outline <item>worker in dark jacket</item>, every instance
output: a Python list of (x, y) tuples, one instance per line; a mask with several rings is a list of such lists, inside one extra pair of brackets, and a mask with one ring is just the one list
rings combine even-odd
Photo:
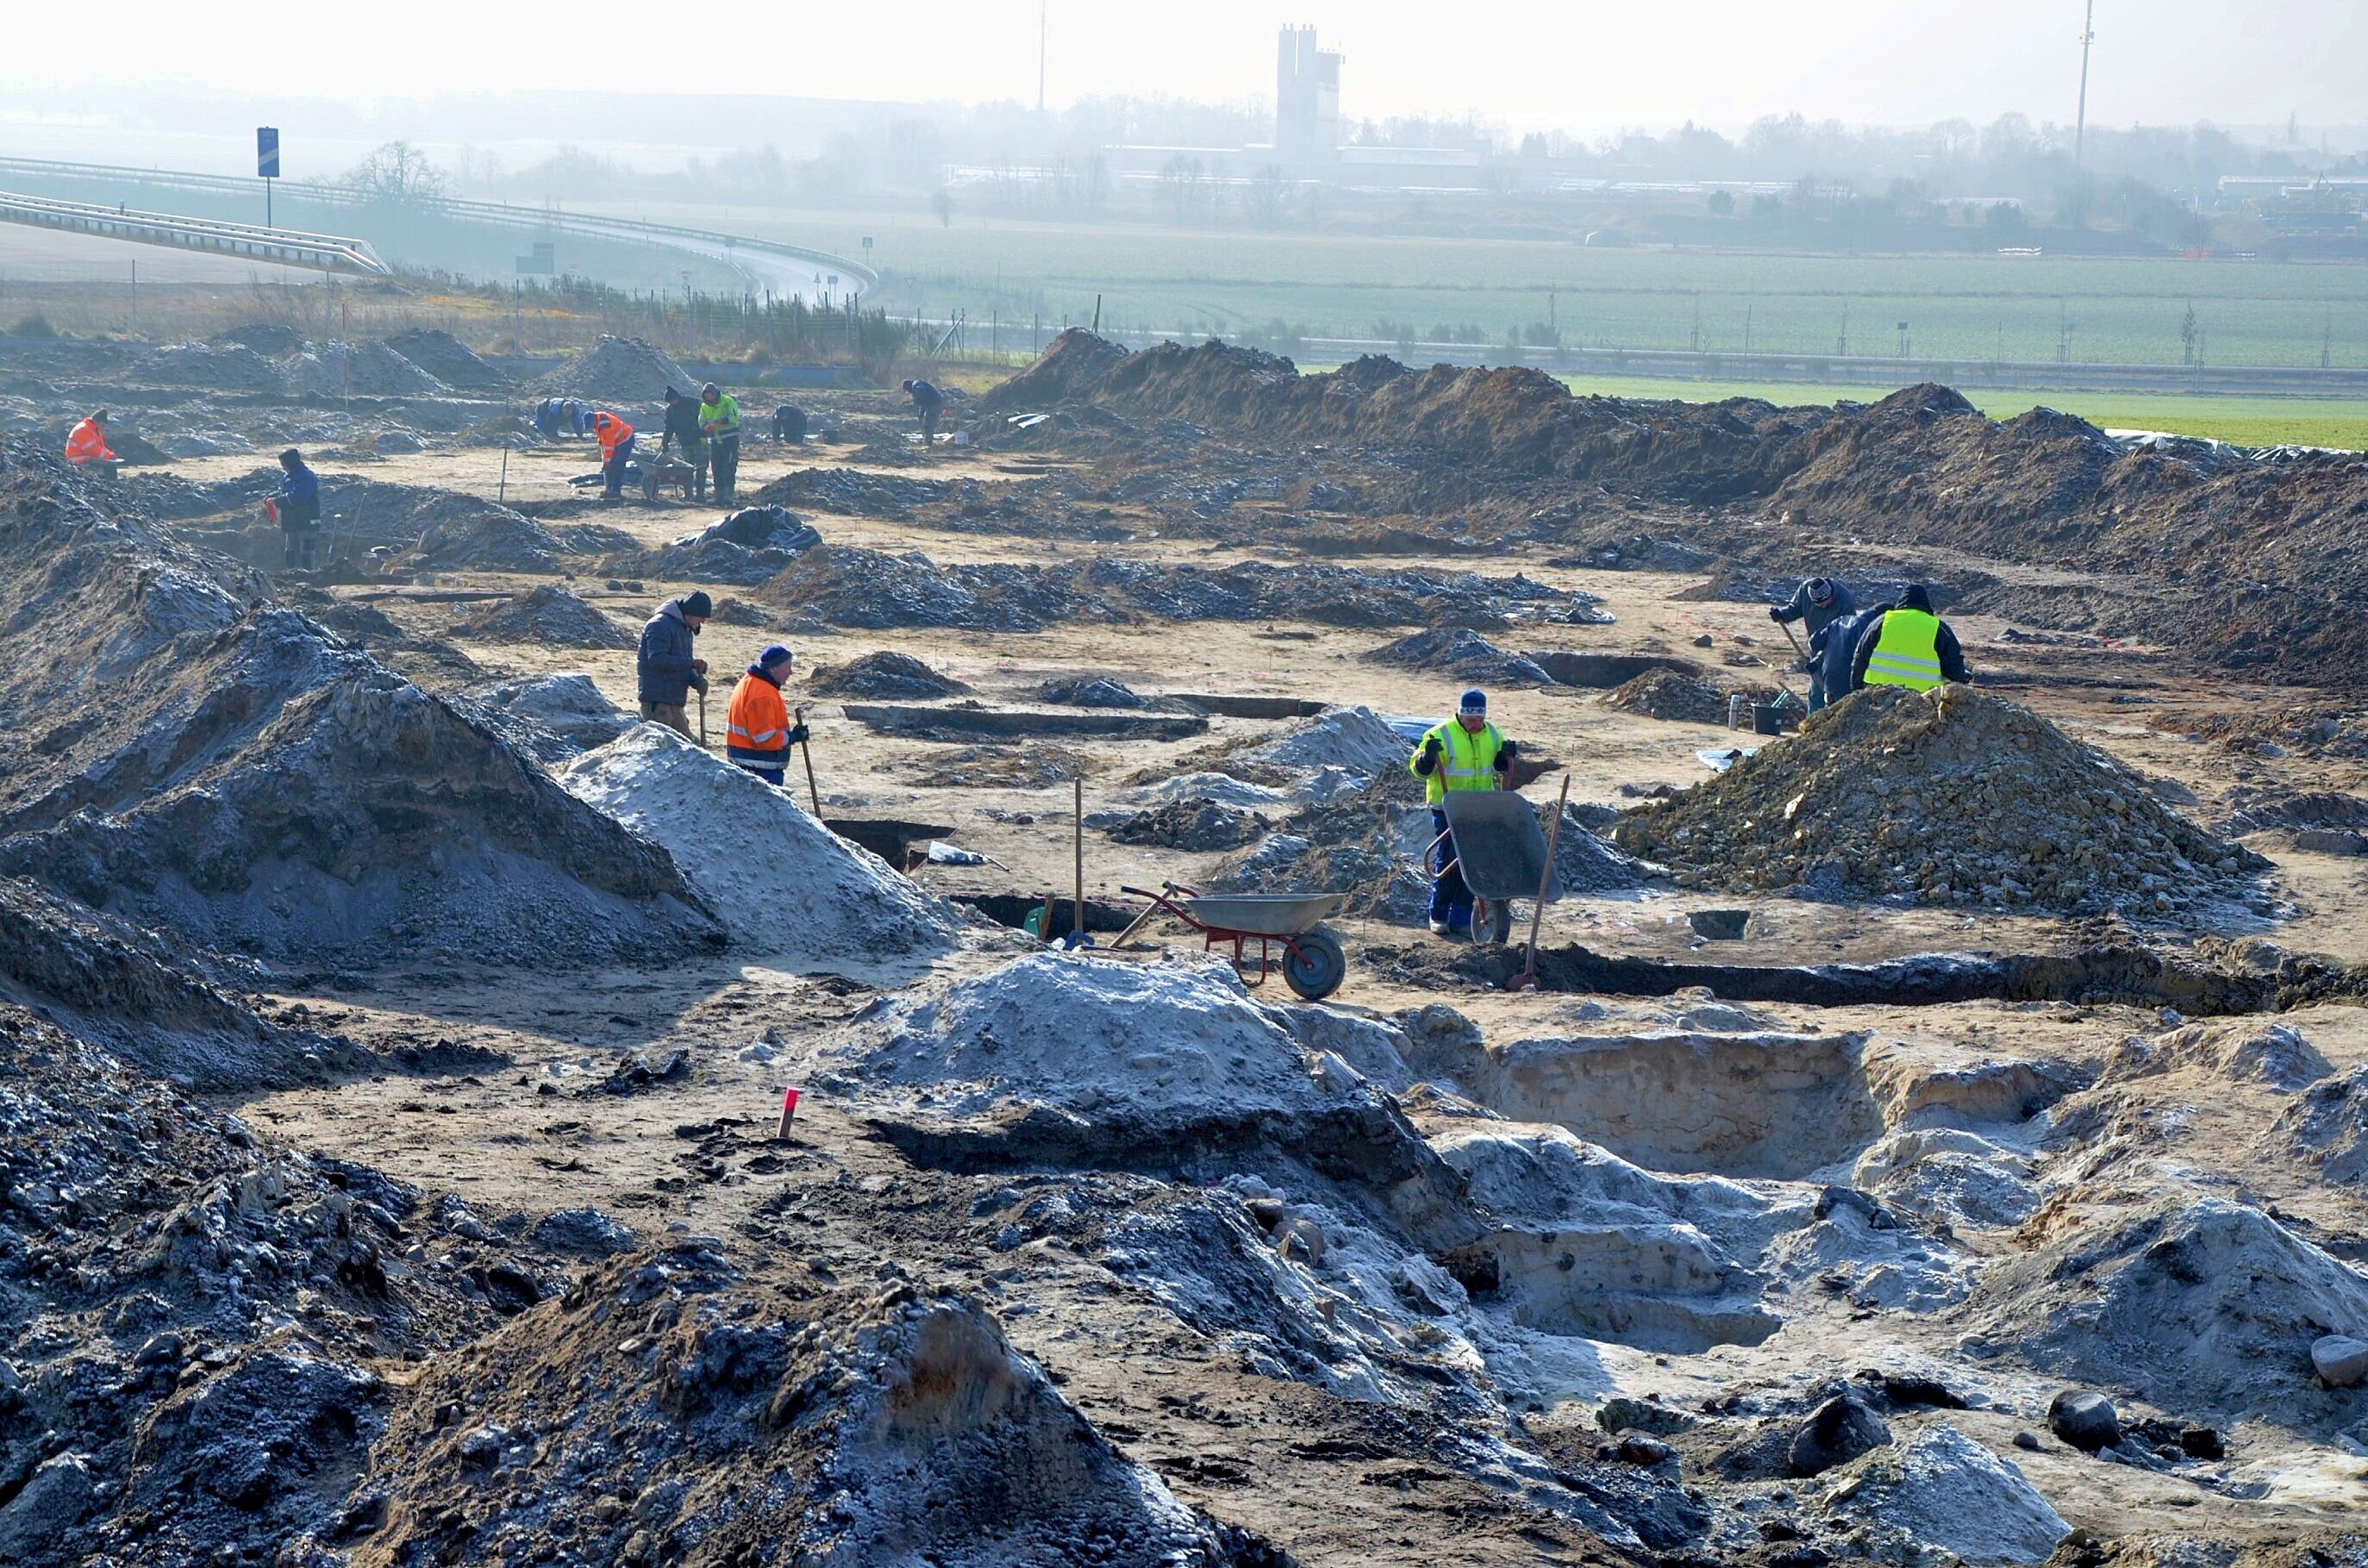
[(1810, 638), (1811, 663), (1830, 704), (1851, 692), (1854, 657), (1860, 635), (1896, 606), (1885, 600), (1829, 622)]
[[(1853, 614), (1857, 608), (1854, 597), (1846, 585), (1827, 577), (1814, 577), (1801, 584), (1789, 603), (1770, 608), (1770, 619), (1781, 625), (1796, 622), (1804, 624), (1804, 639), (1814, 651), (1820, 632), (1837, 620)], [(1810, 676), (1808, 707), (1814, 713), (1841, 693), (1825, 682), (1821, 662), (1813, 655), (1806, 665)]]
[(908, 379), (902, 382), (902, 389), (911, 397), (920, 422), (924, 441), (933, 440), (945, 400), (944, 394), (930, 383), (923, 380)]
[(1904, 590), (1899, 604), (1868, 624), (1859, 636), (1853, 653), (1851, 690), (1873, 685), (1900, 686), (1915, 691), (1929, 691), (1947, 682), (1968, 682), (1971, 677), (1962, 649), (1952, 629), (1935, 614), (1924, 585), (1915, 584)]
[(689, 739), (693, 734), (687, 714), (687, 694), (693, 689), (703, 697), (708, 690), (707, 662), (694, 655), (695, 640), (712, 611), (712, 602), (705, 591), (695, 591), (687, 596), (664, 602), (643, 629), (636, 659), (641, 717), (670, 726)]
[(660, 457), (666, 456), (671, 447), (679, 449), (683, 460), (692, 466), (691, 499), (705, 500), (709, 449), (707, 437), (700, 427), (700, 403), (669, 385), (664, 390), (665, 411), (661, 440)]
[(278, 460), (284, 472), (281, 482), (270, 497), (268, 510), (276, 517), (283, 535), (283, 570), (313, 571), (321, 513), (319, 478), (305, 463), (299, 450), (291, 448), (280, 453)]

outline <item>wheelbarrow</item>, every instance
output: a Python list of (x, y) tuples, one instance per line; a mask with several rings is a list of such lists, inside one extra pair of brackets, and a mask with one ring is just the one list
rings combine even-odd
[(1560, 899), (1562, 892), (1546, 835), (1540, 825), (1537, 810), (1522, 795), (1508, 790), (1453, 790), (1443, 795), (1443, 808), (1449, 823), (1449, 842), (1433, 845), (1432, 856), (1443, 855), (1452, 842), (1463, 880), (1474, 895), (1473, 940), (1504, 943), (1509, 939), (1512, 922), (1511, 900), (1516, 897), (1538, 899), (1543, 886), (1544, 903)]
[[(1112, 945), (1120, 944), (1156, 915), (1165, 912), (1204, 937), (1204, 952), (1230, 943), (1234, 965), (1247, 986), (1262, 984), (1271, 969), (1279, 969), (1289, 989), (1306, 1001), (1319, 1001), (1336, 991), (1346, 977), (1346, 954), (1337, 936), (1319, 924), (1347, 902), (1344, 893), (1202, 894), (1197, 890), (1165, 881), (1162, 892), (1122, 886), (1121, 892), (1149, 900), (1150, 904)], [(1258, 942), (1258, 961), (1254, 973), (1247, 960), (1247, 943)]]

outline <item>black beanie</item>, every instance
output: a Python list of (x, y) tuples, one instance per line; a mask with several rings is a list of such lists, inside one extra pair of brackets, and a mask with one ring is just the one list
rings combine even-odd
[(708, 617), (713, 614), (712, 601), (705, 591), (694, 591), (681, 601), (681, 608), (686, 616)]

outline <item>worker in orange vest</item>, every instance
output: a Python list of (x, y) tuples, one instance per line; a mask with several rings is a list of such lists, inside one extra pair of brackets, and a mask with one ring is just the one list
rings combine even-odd
[(787, 647), (776, 643), (764, 649), (757, 662), (749, 666), (734, 690), (727, 710), (727, 757), (732, 763), (753, 773), (777, 788), (784, 785), (786, 761), (791, 747), (807, 740), (809, 732), (802, 722), (792, 726), (780, 687), (791, 673), (793, 656)]
[(63, 457), (69, 464), (80, 468), (97, 467), (109, 478), (115, 477), (119, 458), (105, 443), (104, 429), (108, 417), (106, 410), (96, 411), (74, 426), (66, 441)]
[(593, 430), (602, 451), (605, 500), (613, 501), (621, 499), (626, 466), (632, 457), (634, 432), (632, 427), (610, 411), (601, 410), (594, 415)]

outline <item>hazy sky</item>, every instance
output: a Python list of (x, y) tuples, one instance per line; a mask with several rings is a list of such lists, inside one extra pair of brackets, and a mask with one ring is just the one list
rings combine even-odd
[[(1588, 131), (1693, 120), (1730, 129), (1770, 111), (1899, 125), (1962, 116), (1982, 122), (2009, 108), (2068, 123), (2077, 90), (2081, 0), (1692, 0), (1445, 4), (1429, 0), (1201, 0), (1186, 6), (1052, 0), (1049, 97), (1055, 105), (1100, 92), (1224, 99), (1272, 96), (1274, 31), (1283, 19), (1312, 22), (1347, 56), (1343, 111), (1354, 117), (1476, 111), (1522, 129), (1556, 124)], [(511, 87), (740, 92), (869, 99), (1033, 98), (1038, 6), (1030, 0), (902, 0), (849, 10), (801, 4), (727, 6), (722, 29), (704, 20), (713, 6), (596, 0), (405, 0), (400, 6), (239, 7), (128, 0), (100, 8), (26, 5), (10, 22), (0, 86), (56, 88), (171, 83), (283, 95), (422, 98)], [(2098, 0), (2089, 115), (2096, 123), (2280, 123), (2290, 111), (2324, 125), (2368, 122), (2368, 0)]]

